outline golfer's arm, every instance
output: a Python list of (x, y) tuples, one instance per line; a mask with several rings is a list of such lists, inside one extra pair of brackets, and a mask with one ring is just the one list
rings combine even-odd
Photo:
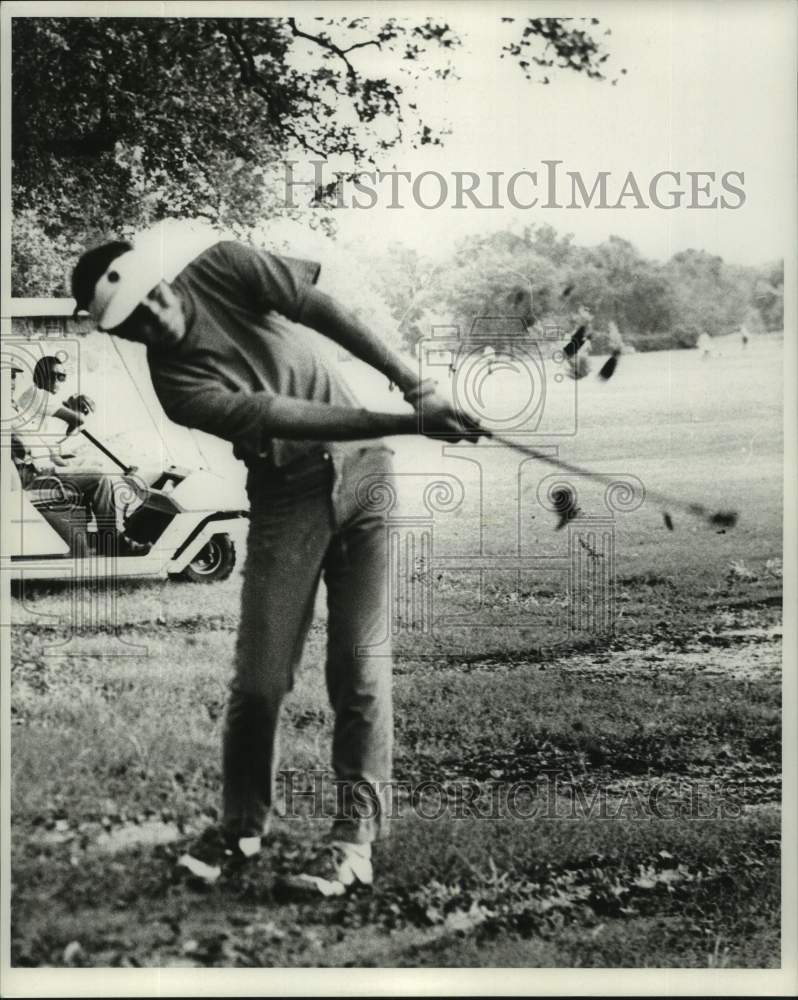
[(164, 395), (159, 393), (165, 412), (175, 422), (207, 432), (231, 442), (250, 454), (265, 454), (269, 439), (276, 438), (295, 440), (346, 441), (418, 432), (418, 419), (415, 413), (385, 413), (332, 405), (262, 392), (249, 393), (228, 391), (200, 385), (191, 392)]
[(419, 385), (419, 374), (353, 314), (342, 306), (332, 297), (314, 287), (310, 287), (305, 296), (299, 318), (300, 322), (333, 340), (359, 359), (369, 364), (399, 386), (406, 393)]
[(262, 425), (267, 436), (299, 440), (344, 441), (414, 433), (418, 432), (418, 419), (415, 413), (393, 414), (331, 405), (283, 396), (273, 396), (267, 406)]

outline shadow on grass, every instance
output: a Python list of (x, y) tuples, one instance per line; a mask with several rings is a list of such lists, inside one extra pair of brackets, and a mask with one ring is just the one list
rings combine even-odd
[[(143, 591), (176, 584), (196, 586), (189, 581), (177, 577), (159, 578), (80, 578), (80, 589), (94, 587), (107, 589), (111, 585), (120, 593), (133, 594)], [(39, 599), (50, 597), (63, 596), (76, 590), (76, 583), (74, 579), (52, 580), (12, 580), (10, 584), (11, 595), (14, 599), (24, 602), (26, 598)]]

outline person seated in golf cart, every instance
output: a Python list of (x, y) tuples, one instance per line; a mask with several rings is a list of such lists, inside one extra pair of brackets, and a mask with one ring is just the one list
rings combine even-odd
[(40, 459), (51, 458), (51, 446), (69, 432), (79, 427), (82, 421), (75, 411), (66, 409), (58, 393), (68, 378), (62, 359), (53, 355), (46, 355), (38, 360), (34, 368), (32, 384), (16, 400), (12, 400), (13, 408), (21, 419), (15, 422), (19, 436), (34, 457)]
[[(44, 356), (34, 367), (33, 383), (14, 404), (17, 412), (27, 419), (15, 431), (12, 442), (12, 455), (23, 489), (35, 494), (38, 507), (45, 516), (49, 512), (53, 517), (54, 525), (79, 554), (85, 553), (90, 537), (100, 551), (114, 550), (119, 555), (140, 554), (148, 549), (128, 539), (125, 534), (125, 516), (130, 502), (136, 498), (135, 483), (127, 477), (122, 480), (76, 461), (66, 442), (81, 428), (85, 419), (94, 409), (94, 402), (83, 394), (75, 395), (63, 402), (57, 398), (57, 389), (68, 379), (63, 362), (55, 356)], [(89, 535), (87, 528), (93, 517), (97, 530)]]
[[(70, 477), (75, 473), (91, 473), (101, 475), (110, 481), (110, 487), (113, 493), (114, 516), (120, 535), (125, 536), (125, 526), (130, 515), (141, 506), (147, 494), (147, 486), (137, 474), (137, 467), (130, 466), (125, 474), (109, 473), (103, 466), (96, 445), (73, 429), (61, 443), (61, 458), (67, 461), (67, 472)], [(96, 410), (96, 404), (90, 396), (77, 392), (64, 401), (64, 407), (77, 413), (87, 422)], [(137, 554), (150, 548), (125, 537), (123, 547), (128, 554)]]

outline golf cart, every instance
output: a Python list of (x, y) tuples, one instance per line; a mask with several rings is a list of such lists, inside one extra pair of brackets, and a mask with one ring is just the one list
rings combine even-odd
[(12, 579), (62, 579), (76, 576), (153, 577), (177, 576), (196, 582), (211, 582), (227, 579), (235, 566), (236, 553), (233, 535), (239, 533), (247, 512), (241, 500), (222, 477), (208, 471), (171, 466), (145, 476), (119, 464), (126, 475), (120, 474), (118, 486), (127, 492), (132, 508), (125, 521), (125, 535), (137, 545), (137, 554), (118, 555), (113, 549), (97, 544), (98, 533), (89, 520), (85, 508), (72, 502), (54, 482), (48, 488), (23, 490), (17, 476), (12, 474), (8, 521), (9, 539), (6, 548)]
[[(10, 488), (4, 492), (2, 567), (14, 579), (122, 578), (177, 577), (205, 583), (226, 579), (235, 567), (235, 540), (242, 535), (249, 510), (241, 470), (226, 443), (174, 425), (165, 417), (151, 387), (144, 349), (92, 331), (67, 340), (52, 336), (19, 338), (4, 345), (4, 366), (11, 369), (4, 437), (3, 476)], [(77, 452), (78, 463), (110, 477), (124, 521), (124, 545), (100, 532), (91, 511), (54, 475), (46, 483), (25, 481), (28, 488), (22, 489), (21, 440), (24, 429), (41, 434), (45, 424), (36, 413), (22, 412), (20, 399), (38, 361), (44, 354), (57, 357), (68, 374), (68, 390), (87, 391), (97, 406), (79, 432), (62, 439), (59, 449)], [(119, 458), (118, 454), (134, 456), (135, 468)], [(55, 301), (59, 315), (66, 310)]]

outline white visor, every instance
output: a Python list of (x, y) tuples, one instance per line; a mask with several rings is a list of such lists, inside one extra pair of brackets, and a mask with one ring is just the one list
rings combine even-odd
[(93, 298), (88, 310), (94, 323), (100, 330), (112, 330), (127, 319), (143, 299), (163, 280), (170, 282), (194, 259), (223, 238), (220, 233), (205, 226), (198, 227), (189, 223), (161, 223), (134, 239), (134, 249), (114, 259), (96, 283)]

